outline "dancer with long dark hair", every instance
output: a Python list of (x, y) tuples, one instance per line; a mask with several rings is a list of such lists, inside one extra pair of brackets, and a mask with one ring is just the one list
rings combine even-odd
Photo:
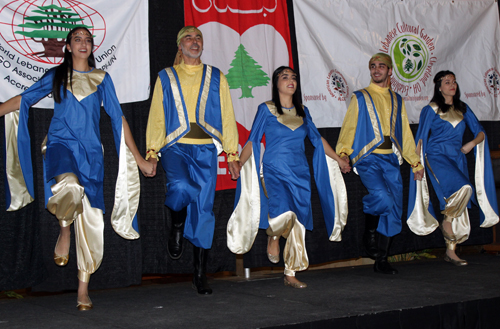
[[(431, 233), (439, 226), (442, 231), (446, 245), (445, 261), (458, 266), (467, 265), (467, 261), (459, 258), (455, 253), (456, 245), (467, 240), (470, 233), (470, 225), (467, 208), (470, 207), (470, 200), (475, 201), (474, 190), (468, 176), (466, 156), (471, 150), (475, 149), (476, 167), (475, 180), (477, 200), (480, 208), (481, 227), (489, 227), (497, 223), (499, 219), (494, 179), (485, 132), (483, 128), (468, 105), (460, 100), (460, 90), (454, 73), (450, 71), (439, 71), (434, 78), (434, 94), (430, 104), (421, 110), (419, 127), (416, 137), (419, 146), (417, 150), (426, 169), (426, 175), (422, 181), (417, 183), (410, 179), (410, 194), (408, 214), (408, 225), (413, 232), (419, 235), (425, 235)], [(430, 199), (427, 187), (427, 178), (430, 180), (438, 198), (441, 212), (444, 217), (439, 225)], [(473, 132), (474, 139), (462, 145), (463, 137), (466, 126)]]
[[(347, 217), (347, 194), (341, 172), (351, 171), (348, 161), (341, 159), (319, 133), (314, 124), (307, 108), (300, 104), (298, 75), (289, 67), (282, 66), (275, 70), (273, 75), (272, 100), (261, 104), (255, 117), (249, 138), (241, 154), (241, 161), (244, 165), (241, 172), (234, 210), (227, 227), (228, 246), (232, 252), (240, 254), (245, 253), (252, 247), (258, 228), (265, 229), (268, 236), (267, 256), (272, 263), (279, 263), (279, 240), (281, 236), (287, 240), (283, 254), (285, 266), (284, 285), (304, 289), (307, 285), (296, 278), (294, 273), (307, 269), (309, 264), (305, 242), (305, 231), (313, 229), (311, 198), (310, 172), (305, 153), (304, 139), (308, 137), (315, 148), (313, 159), (314, 175), (320, 198), (330, 241), (340, 241)], [(266, 148), (260, 164), (261, 142), (264, 133), (266, 140)]]
[(77, 304), (78, 310), (90, 310), (93, 306), (88, 294), (88, 284), (91, 276), (100, 266), (103, 255), (103, 222), (104, 200), (103, 191), (104, 159), (99, 127), (101, 102), (110, 117), (117, 150), (120, 156), (114, 208), (111, 218), (113, 227), (118, 234), (127, 239), (136, 239), (140, 237), (133, 226), (139, 199), (140, 185), (137, 167), (129, 165), (136, 162), (145, 176), (150, 176), (154, 169), (139, 153), (126, 120), (123, 115), (111, 78), (106, 72), (95, 68), (93, 36), (87, 28), (77, 27), (68, 32), (63, 63), (50, 70), (37, 82), (26, 91), (0, 105), (0, 116), (5, 116), (7, 136), (7, 174), (8, 190), (6, 194), (10, 202), (8, 210), (13, 211), (21, 208), (33, 201), (34, 191), (29, 136), (27, 124), (30, 107), (51, 92), (54, 100), (54, 113), (43, 148), (44, 158), (44, 172), (47, 209), (58, 218), (60, 226), (60, 232), (54, 251), (54, 260), (57, 265), (64, 266), (68, 263), (71, 234), (70, 225), (74, 223), (79, 282)]

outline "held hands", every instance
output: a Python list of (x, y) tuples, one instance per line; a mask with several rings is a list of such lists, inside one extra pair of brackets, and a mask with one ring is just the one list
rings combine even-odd
[(475, 141), (470, 141), (462, 146), (461, 151), (462, 153), (467, 154), (476, 146), (474, 142)]
[(424, 169), (422, 169), (414, 173), (414, 180), (418, 180), (421, 181), (423, 177), (424, 173)]
[(230, 161), (232, 162), (228, 162), (228, 168), (230, 175), (231, 173), (231, 178), (232, 180), (236, 180), (238, 179), (240, 175), (241, 165), (240, 161)]
[(344, 157), (340, 157), (340, 159), (338, 162), (338, 164), (341, 170), (341, 172), (345, 174), (350, 172), (351, 171), (351, 167), (349, 163), (349, 158), (346, 156), (342, 156)]
[(151, 157), (147, 160), (141, 158), (142, 161), (139, 162), (138, 165), (141, 171), (145, 177), (154, 177), (156, 174), (157, 162), (158, 162), (156, 158)]
[[(424, 173), (424, 169), (422, 169), (414, 173), (414, 180), (418, 180), (421, 181), (423, 177)], [(422, 140), (419, 140), (416, 147), (415, 153), (420, 157), (422, 148)]]

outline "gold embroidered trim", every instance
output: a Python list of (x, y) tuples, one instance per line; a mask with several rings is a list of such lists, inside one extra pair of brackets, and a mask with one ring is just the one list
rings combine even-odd
[(393, 108), (392, 106), (391, 131), (391, 135), (393, 142), (397, 149), (402, 155), (402, 152), (403, 154), (401, 145), (399, 145), (399, 142), (396, 137), (395, 132), (397, 117), (397, 112), (398, 114), (397, 107), (398, 105), (396, 93), (390, 90), (389, 89), (390, 95), (391, 93)]
[(454, 128), (464, 119), (463, 114), (463, 113), (454, 110), (454, 107), (450, 108), (446, 113), (441, 112), (440, 108), (438, 107), (436, 103), (433, 102), (429, 104), (431, 106), (435, 113), (439, 115), (441, 119), (450, 123)]
[(167, 146), (170, 143), (186, 131), (187, 127), (187, 119), (184, 115), (184, 109), (182, 104), (182, 100), (178, 84), (174, 74), (171, 67), (165, 69), (166, 72), (169, 78), (173, 96), (175, 101), (175, 104), (179, 119), (180, 124), (179, 128), (178, 128), (166, 137), (166, 142)]
[(369, 95), (367, 91), (363, 89), (361, 91), (363, 94), (372, 126), (374, 131), (375, 138), (373, 140), (363, 147), (356, 157), (352, 161), (354, 165), (363, 155), (364, 155), (379, 142), (383, 139), (382, 133), (379, 129), (379, 126), (376, 113), (373, 104)]
[(204, 121), (205, 116), (206, 106), (209, 92), (212, 73), (212, 66), (208, 65), (206, 67), (206, 71), (204, 83), (200, 100), (199, 109), (199, 124), (207, 130), (214, 136), (215, 136), (222, 141), (222, 134), (216, 129)]
[[(73, 71), (72, 82), (72, 88), (68, 84), (67, 90), (71, 92), (80, 103), (83, 99), (97, 91), (97, 87), (101, 84), (105, 76), (106, 72), (98, 69), (94, 69), (90, 72), (81, 72)], [(69, 72), (68, 74), (68, 82), (69, 80)]]
[(278, 114), (277, 109), (275, 103), (271, 101), (267, 101), (265, 104), (267, 105), (270, 111), (277, 119), (280, 123), (293, 131), (300, 127), (303, 123), (303, 118), (296, 115), (296, 109), (294, 108), (287, 112), (286, 113), (285, 111), (283, 115)]

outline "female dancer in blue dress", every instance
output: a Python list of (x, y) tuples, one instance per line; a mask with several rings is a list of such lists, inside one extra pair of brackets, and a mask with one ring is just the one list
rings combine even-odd
[[(456, 254), (455, 250), (457, 243), (461, 243), (468, 238), (470, 231), (470, 226), (467, 208), (470, 204), (470, 200), (476, 201), (473, 195), (473, 187), (469, 180), (466, 158), (466, 154), (475, 148), (476, 162), (475, 180), (477, 197), (481, 212), (481, 227), (490, 227), (498, 222), (498, 212), (494, 182), (486, 136), (483, 128), (470, 108), (460, 100), (460, 91), (453, 72), (449, 71), (439, 71), (434, 78), (435, 87), (433, 97), (430, 104), (422, 109), (419, 126), (416, 136), (418, 143), (417, 152), (421, 157), (421, 162), (426, 168), (426, 175), (430, 180), (440, 203), (440, 209), (444, 217), (439, 227), (441, 228), (447, 248), (444, 260), (458, 266), (467, 265), (467, 261), (459, 258)], [(434, 231), (438, 226), (428, 194), (426, 177), (420, 182), (415, 182), (411, 176), (410, 183), (410, 193), (408, 225), (413, 232), (419, 235), (425, 235)], [(462, 145), (463, 136), (466, 126), (473, 132), (474, 139)]]
[(31, 166), (30, 139), (27, 127), (29, 108), (52, 91), (54, 102), (54, 111), (44, 148), (44, 174), (47, 208), (59, 219), (60, 233), (54, 251), (54, 261), (58, 266), (67, 265), (70, 245), (70, 226), (74, 221), (79, 281), (77, 305), (79, 310), (90, 310), (93, 306), (88, 295), (89, 276), (96, 271), (101, 264), (103, 252), (103, 216), (104, 206), (103, 187), (104, 161), (99, 129), (100, 107), (102, 102), (111, 119), (115, 142), (120, 157), (114, 208), (111, 220), (115, 231), (124, 238), (133, 239), (139, 238), (134, 221), (140, 192), (139, 179), (136, 162), (145, 176), (152, 175), (153, 167), (139, 153), (126, 120), (123, 116), (111, 78), (106, 72), (96, 69), (93, 53), (93, 36), (87, 28), (77, 27), (70, 31), (67, 36), (63, 64), (50, 70), (28, 90), (0, 105), (0, 116), (5, 116), (7, 141), (7, 158), (15, 162), (7, 161), (7, 187), (8, 211), (18, 210), (33, 200), (34, 190)]
[[(308, 285), (295, 279), (295, 272), (304, 270), (309, 266), (305, 245), (305, 229), (312, 230), (312, 219), (310, 173), (305, 153), (304, 140), (308, 136), (315, 149), (313, 164), (316, 181), (327, 228), (332, 241), (340, 241), (347, 214), (347, 197), (340, 167), (343, 172), (351, 171), (347, 161), (341, 159), (319, 133), (311, 119), (308, 109), (302, 106), (299, 100), (297, 74), (289, 67), (282, 66), (275, 70), (272, 80), (273, 84), (272, 101), (266, 102), (259, 106), (248, 141), (241, 154), (242, 172), (238, 185), (234, 211), (228, 223), (228, 247), (234, 252), (240, 254), (247, 252), (251, 247), (259, 228), (265, 229), (268, 236), (268, 258), (273, 263), (279, 262), (279, 238), (284, 236), (287, 240), (283, 254), (285, 265), (285, 285), (303, 289)], [(260, 166), (260, 142), (265, 133), (266, 149)]]

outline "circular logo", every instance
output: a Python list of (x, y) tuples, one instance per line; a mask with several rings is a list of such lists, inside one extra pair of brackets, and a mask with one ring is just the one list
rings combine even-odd
[(105, 37), (106, 29), (104, 19), (100, 13), (82, 2), (70, 0), (47, 1), (41, 0), (13, 0), (0, 9), (1, 24), (10, 26), (0, 32), (1, 37), (16, 51), (27, 58), (41, 63), (52, 64), (58, 64), (62, 62), (64, 54), (65, 38), (70, 30), (80, 25), (86, 27), (94, 36), (94, 51), (100, 47)]
[(410, 83), (419, 79), (425, 70), (429, 61), (429, 52), (423, 41), (417, 36), (409, 34), (399, 36), (391, 45), (390, 52), (395, 64), (393, 71), (400, 81), (404, 83)]
[(485, 73), (484, 78), (484, 82), (486, 87), (490, 94), (493, 94), (496, 98), (500, 93), (500, 74), (497, 69), (493, 68), (491, 68)]
[(332, 97), (337, 99), (340, 101), (344, 101), (347, 96), (349, 92), (348, 84), (345, 79), (341, 73), (334, 69), (330, 71), (327, 77), (327, 88), (329, 92)]

